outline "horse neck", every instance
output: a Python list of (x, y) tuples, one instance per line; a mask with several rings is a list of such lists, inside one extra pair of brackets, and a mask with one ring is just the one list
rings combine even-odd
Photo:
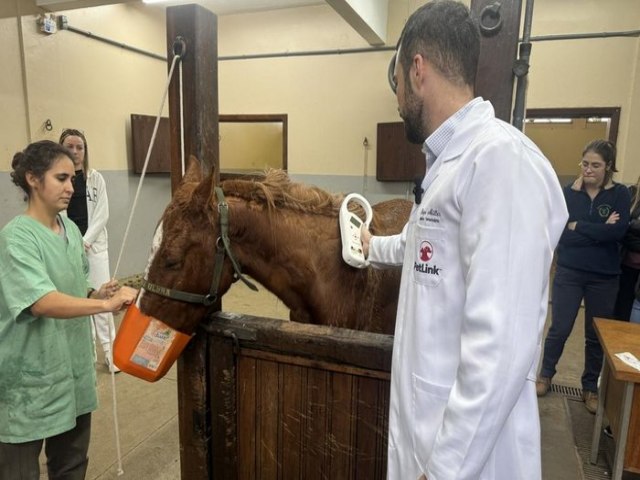
[(317, 293), (315, 289), (317, 285), (322, 285), (331, 280), (323, 277), (327, 275), (325, 269), (318, 269), (317, 265), (326, 264), (326, 256), (332, 253), (321, 250), (325, 245), (323, 238), (333, 222), (329, 218), (316, 215), (313, 216), (281, 209), (268, 212), (266, 206), (252, 207), (241, 199), (230, 199), (230, 231), (232, 250), (244, 272), (254, 278), (276, 295), (291, 309), (306, 308)]

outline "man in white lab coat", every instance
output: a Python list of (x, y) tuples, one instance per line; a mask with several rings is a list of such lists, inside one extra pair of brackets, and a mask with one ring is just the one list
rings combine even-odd
[(423, 145), (428, 170), (422, 184), (424, 193), (401, 234), (382, 238), (363, 232), (363, 245), (373, 266), (402, 265), (402, 278), (393, 352), (389, 425), (388, 480), (537, 480), (541, 479), (539, 418), (535, 384), (543, 327), (547, 313), (549, 272), (553, 253), (568, 217), (561, 188), (551, 165), (536, 146), (520, 132), (495, 117), (492, 104), (474, 96), (473, 88), (479, 53), (479, 32), (465, 5), (448, 0), (427, 3), (409, 18), (399, 41), (393, 81), (408, 140)]

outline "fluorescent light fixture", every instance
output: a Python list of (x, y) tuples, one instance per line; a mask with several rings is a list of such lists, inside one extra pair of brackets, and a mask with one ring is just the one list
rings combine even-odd
[(571, 118), (529, 118), (525, 120), (526, 123), (543, 124), (569, 124), (573, 123)]

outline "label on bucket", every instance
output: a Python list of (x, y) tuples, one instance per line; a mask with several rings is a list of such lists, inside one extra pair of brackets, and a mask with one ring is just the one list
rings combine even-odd
[(135, 349), (131, 357), (131, 361), (136, 364), (153, 371), (157, 370), (176, 336), (176, 331), (156, 319), (151, 320), (144, 334)]

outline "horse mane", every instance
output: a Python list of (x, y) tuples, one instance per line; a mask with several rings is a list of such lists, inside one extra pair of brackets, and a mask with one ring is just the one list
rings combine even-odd
[(286, 171), (279, 169), (269, 169), (264, 172), (264, 178), (259, 180), (233, 179), (222, 181), (221, 186), (225, 195), (241, 198), (249, 202), (254, 202), (266, 205), (269, 211), (279, 207), (299, 212), (327, 216), (336, 216), (344, 195), (334, 195), (315, 186), (292, 182)]

